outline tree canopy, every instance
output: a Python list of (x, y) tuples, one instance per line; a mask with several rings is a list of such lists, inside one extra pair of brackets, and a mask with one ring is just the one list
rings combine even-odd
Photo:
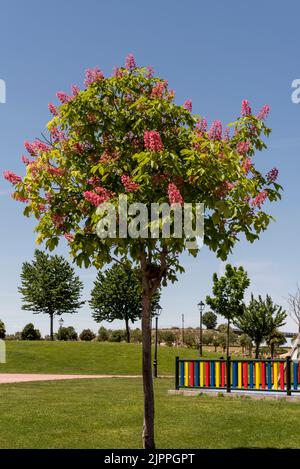
[[(94, 312), (92, 314), (93, 318), (98, 322), (106, 321), (111, 322), (115, 320), (120, 320), (125, 321), (127, 342), (130, 342), (129, 322), (133, 323), (141, 318), (142, 308), (141, 300), (142, 296), (142, 291), (137, 269), (129, 269), (115, 263), (111, 268), (102, 272), (98, 272), (97, 278), (94, 283), (94, 287), (91, 293), (91, 299), (89, 303)], [(152, 300), (152, 312), (154, 315), (160, 296), (157, 291)]]
[(217, 325), (217, 315), (211, 311), (209, 311), (203, 314), (203, 323), (206, 327), (208, 329), (215, 329)]
[(281, 306), (274, 304), (270, 296), (268, 294), (264, 300), (260, 295), (257, 300), (252, 293), (249, 305), (245, 309), (244, 314), (235, 321), (235, 324), (255, 342), (255, 357), (258, 358), (259, 354), (259, 348), (262, 342), (272, 335), (276, 329), (284, 325), (287, 315)]
[(61, 256), (56, 255), (51, 256), (37, 249), (34, 254), (34, 259), (31, 263), (27, 262), (23, 263), (21, 275), (21, 286), (18, 291), (21, 293), (23, 302), (22, 309), (38, 313), (48, 314), (50, 317), (50, 336), (53, 341), (53, 319), (55, 315), (70, 314), (76, 313), (84, 302), (80, 300), (83, 285), (78, 276), (75, 275), (74, 268)]

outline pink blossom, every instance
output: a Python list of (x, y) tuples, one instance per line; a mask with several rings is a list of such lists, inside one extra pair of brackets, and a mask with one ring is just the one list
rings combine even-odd
[(44, 212), (46, 208), (46, 205), (42, 203), (38, 204), (38, 209), (40, 212)]
[(65, 238), (69, 243), (73, 241), (74, 239), (74, 235), (70, 233), (65, 233), (64, 236)]
[(59, 100), (62, 104), (65, 104), (71, 101), (72, 99), (73, 98), (65, 93), (65, 92), (60, 91), (56, 93), (56, 95)]
[(226, 128), (223, 133), (223, 137), (224, 141), (229, 141), (230, 137), (230, 129), (228, 128)]
[(125, 65), (125, 66), (127, 70), (134, 70), (132, 69), (136, 68), (136, 62), (134, 57), (132, 53), (129, 53), (126, 58)]
[(250, 157), (246, 157), (242, 164), (243, 169), (244, 169), (247, 175), (250, 170), (252, 165), (252, 159)]
[(192, 101), (190, 100), (186, 100), (183, 105), (184, 108), (190, 112), (192, 112)]
[(110, 193), (104, 189), (105, 192), (101, 193), (101, 195), (91, 191), (85, 191), (83, 194), (84, 198), (88, 201), (93, 205), (97, 207), (101, 204), (105, 202), (111, 198)]
[(4, 171), (3, 174), (4, 178), (10, 182), (11, 184), (15, 185), (22, 181), (22, 178), (16, 174), (8, 170), (6, 171)]
[(133, 192), (139, 189), (140, 185), (132, 181), (130, 177), (127, 175), (122, 175), (121, 177), (121, 181), (127, 193), (128, 192)]
[(52, 198), (52, 194), (50, 192), (46, 192), (45, 195), (45, 199), (49, 202), (50, 202)]
[(161, 82), (157, 83), (155, 87), (153, 87), (151, 94), (152, 97), (157, 98), (162, 98), (166, 89), (168, 85), (167, 81), (163, 81), (165, 82)]
[(13, 193), (12, 196), (13, 199), (23, 203), (28, 203), (29, 199), (17, 193)]
[(59, 141), (65, 140), (65, 135), (63, 131), (58, 131), (60, 130), (56, 127), (52, 127), (50, 130), (51, 137), (54, 143), (61, 142)]
[(39, 151), (48, 153), (51, 149), (52, 148), (48, 145), (38, 140), (36, 140), (32, 143), (32, 147), (35, 151), (35, 152)]
[(97, 176), (93, 176), (87, 180), (87, 183), (94, 186), (100, 183), (101, 182), (101, 178)]
[(52, 221), (55, 227), (57, 228), (61, 228), (63, 226), (65, 219), (66, 218), (62, 215), (56, 213), (52, 215)]
[(213, 121), (213, 122), (208, 133), (208, 138), (211, 140), (221, 140), (222, 138), (222, 125), (221, 121), (217, 120), (215, 121)]
[(197, 122), (196, 127), (200, 132), (206, 132), (207, 130), (207, 122), (206, 118), (203, 118), (201, 119)]
[(35, 145), (30, 144), (30, 142), (29, 141), (25, 141), (24, 144), (25, 147), (28, 152), (31, 156), (36, 156), (36, 150), (34, 146)]
[(28, 165), (30, 162), (30, 160), (24, 155), (21, 156), (21, 161), (26, 165)]
[(151, 130), (153, 131), (145, 131), (144, 136), (144, 142), (145, 148), (152, 151), (159, 152), (163, 150), (163, 144), (159, 132), (155, 130)]
[(275, 182), (278, 176), (279, 171), (278, 170), (275, 166), (274, 168), (267, 173), (267, 178), (269, 182)]
[(152, 66), (147, 66), (147, 78), (152, 78), (154, 73), (154, 70)]
[(268, 196), (268, 192), (267, 190), (263, 190), (251, 201), (251, 204), (252, 206), (256, 206), (260, 209), (263, 204)]
[(242, 141), (244, 142), (239, 142), (237, 145), (237, 151), (240, 155), (244, 155), (248, 153), (250, 146), (250, 142), (248, 141)]
[(122, 77), (124, 74), (122, 70), (120, 70), (122, 69), (118, 67), (114, 67), (113, 74), (113, 76), (118, 77)]
[(260, 111), (257, 116), (258, 119), (263, 121), (264, 120), (267, 118), (270, 110), (270, 106), (268, 105), (264, 105)]
[(63, 169), (54, 167), (52, 166), (51, 166), (47, 168), (47, 172), (52, 175), (57, 176), (62, 176), (66, 173), (65, 172)]
[(252, 111), (248, 100), (244, 100), (242, 101), (241, 110), (241, 116), (246, 116), (251, 115)]
[(168, 188), (168, 194), (169, 202), (171, 205), (177, 203), (182, 205), (184, 202), (184, 200), (179, 190), (175, 184), (173, 183), (169, 183)]
[(72, 85), (71, 89), (72, 91), (73, 96), (77, 96), (80, 92), (80, 88), (76, 85)]
[(104, 78), (103, 72), (98, 68), (93, 68), (95, 69), (87, 69), (86, 71), (84, 83), (86, 87), (90, 86), (91, 84), (95, 82), (100, 81)]
[(54, 104), (50, 103), (49, 102), (48, 107), (49, 111), (55, 116), (57, 116), (58, 115), (58, 111), (56, 106)]

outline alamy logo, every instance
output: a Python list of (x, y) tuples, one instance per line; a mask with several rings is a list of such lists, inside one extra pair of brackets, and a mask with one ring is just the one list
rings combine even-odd
[(128, 205), (127, 195), (120, 195), (117, 208), (114, 204), (107, 202), (103, 203), (98, 207), (96, 212), (100, 219), (97, 224), (96, 232), (100, 239), (113, 238), (150, 238), (154, 239), (165, 238), (184, 238), (187, 249), (198, 249), (203, 246), (204, 226), (204, 205), (200, 203), (193, 204), (189, 203), (168, 205), (168, 203), (151, 203), (150, 206), (136, 202)]
[(4, 80), (0, 79), (0, 104), (5, 104), (6, 102), (6, 84)]

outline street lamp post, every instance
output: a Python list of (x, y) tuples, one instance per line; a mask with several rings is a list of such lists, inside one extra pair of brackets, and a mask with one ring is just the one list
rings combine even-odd
[(63, 318), (61, 317), (58, 322), (60, 327), (59, 326), (60, 331), (62, 327), (64, 322)]
[(153, 371), (153, 377), (156, 378), (157, 378), (158, 357), (157, 355), (158, 343), (158, 318), (160, 315), (162, 311), (162, 307), (158, 304), (155, 313), (155, 343), (154, 352)]
[(199, 356), (202, 357), (202, 353), (203, 337), (202, 317), (202, 315), (205, 305), (203, 302), (204, 301), (200, 301), (197, 306), (198, 306), (200, 313), (200, 323), (199, 340)]

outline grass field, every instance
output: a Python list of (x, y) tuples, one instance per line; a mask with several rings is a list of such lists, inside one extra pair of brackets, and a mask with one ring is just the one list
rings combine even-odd
[[(78, 380), (55, 382), (4, 384), (0, 385), (0, 448), (141, 448), (141, 432), (143, 408), (141, 379), (132, 380), (115, 378), (100, 380)], [(255, 401), (248, 398), (225, 399), (205, 396), (195, 397), (171, 396), (167, 394), (167, 390), (173, 387), (173, 380), (161, 379), (156, 382), (156, 438), (158, 448), (236, 448), (241, 447), (298, 448), (300, 439), (300, 404), (275, 401)]]
[[(0, 364), (0, 373), (11, 373), (15, 372), (24, 373), (55, 373), (78, 374), (141, 374), (141, 345), (137, 344), (92, 342), (64, 342), (56, 341), (52, 343), (47, 341), (7, 341), (7, 364)], [(193, 349), (166, 347), (159, 347), (158, 352), (159, 374), (168, 375), (174, 375), (175, 360), (175, 356), (178, 355), (183, 358), (197, 358), (197, 350)], [(220, 354), (215, 354), (212, 351), (205, 356), (220, 356)]]

